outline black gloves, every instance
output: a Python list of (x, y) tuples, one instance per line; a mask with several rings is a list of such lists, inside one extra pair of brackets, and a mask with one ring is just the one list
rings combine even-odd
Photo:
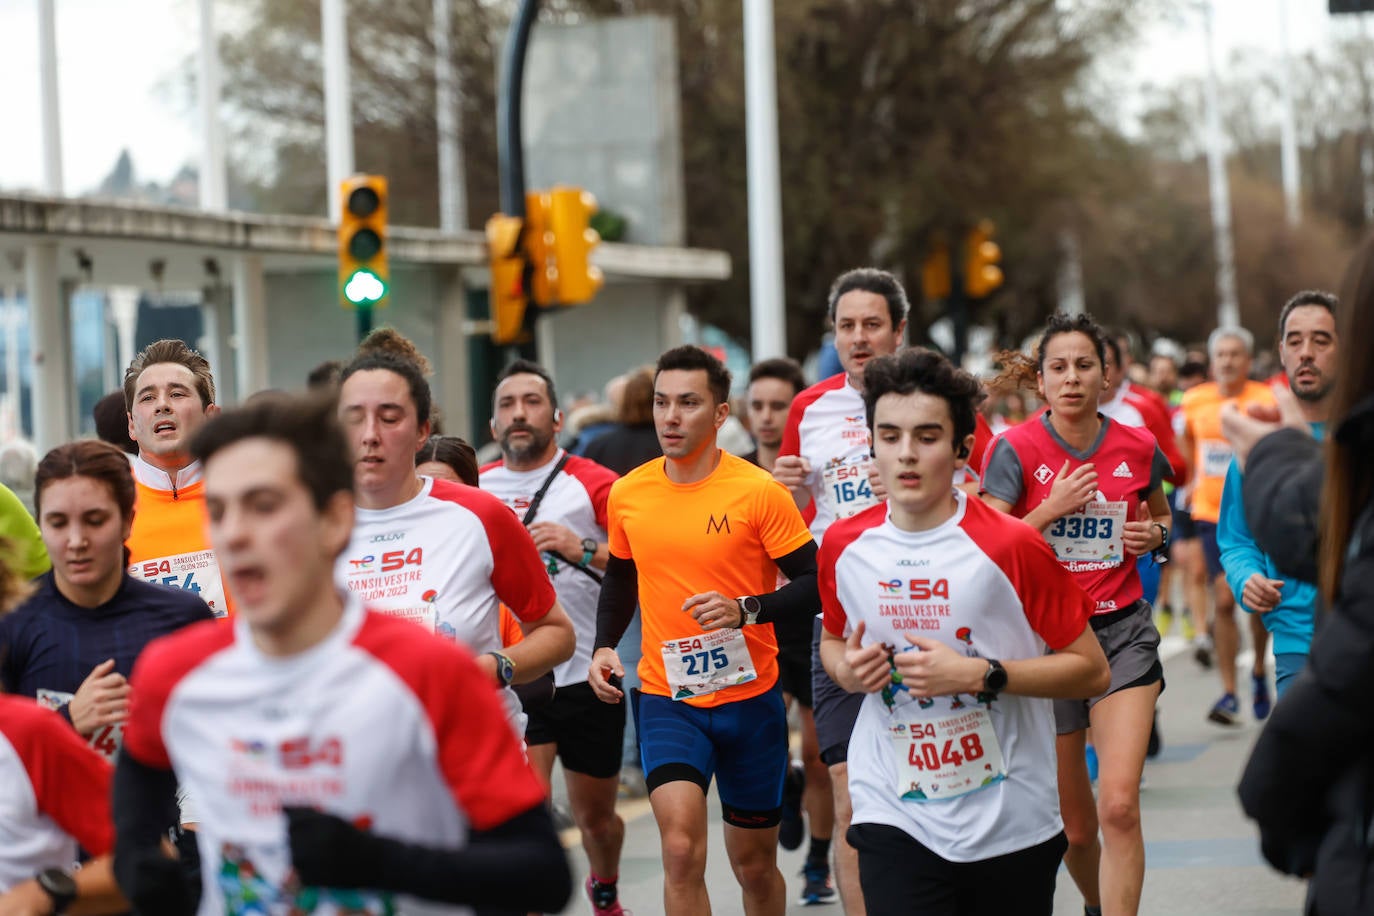
[(337, 816), (310, 808), (285, 806), (282, 810), (287, 819), (292, 861), (300, 881), (307, 886), (343, 888), (383, 888), (384, 862), (389, 851), (387, 841)]

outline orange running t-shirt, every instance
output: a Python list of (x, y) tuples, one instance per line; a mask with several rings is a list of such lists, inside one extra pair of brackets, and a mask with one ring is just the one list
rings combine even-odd
[[(663, 654), (664, 643), (701, 637), (705, 632), (681, 605), (691, 596), (713, 590), (731, 598), (773, 592), (778, 581), (775, 561), (811, 541), (811, 535), (789, 491), (756, 465), (722, 451), (719, 464), (705, 479), (691, 484), (675, 484), (667, 478), (664, 458), (646, 463), (614, 483), (608, 499), (608, 530), (611, 555), (637, 563), (643, 656), (638, 669), (645, 693), (671, 697)], [(682, 700), (694, 706), (708, 708), (762, 694), (777, 682), (777, 644), (770, 624), (744, 626), (742, 632), (756, 676), (753, 680)]]
[(1242, 411), (1249, 405), (1273, 405), (1275, 401), (1271, 389), (1262, 382), (1247, 381), (1240, 394), (1232, 398), (1224, 397), (1214, 381), (1198, 385), (1184, 393), (1180, 406), (1184, 421), (1184, 429), (1192, 444), (1193, 486), (1191, 514), (1195, 520), (1216, 524), (1219, 518), (1221, 498), (1226, 474), (1234, 450), (1221, 431), (1221, 410), (1226, 403), (1235, 402)]
[(204, 482), (199, 480), (173, 491), (151, 487), (136, 481), (137, 498), (131, 535), (127, 542), (130, 552), (129, 573), (136, 578), (161, 585), (186, 589), (195, 593), (208, 604), (218, 618), (232, 616), (234, 608), (208, 539)]

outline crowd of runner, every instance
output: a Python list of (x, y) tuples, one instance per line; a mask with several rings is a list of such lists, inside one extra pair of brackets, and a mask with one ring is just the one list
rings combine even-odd
[[(906, 346), (909, 301), (891, 273), (861, 268), (837, 277), (827, 302), (839, 372), (808, 387), (796, 362), (775, 358), (755, 365), (736, 399), (727, 367), (703, 348), (679, 346), (616, 381), (617, 416), (573, 430), (550, 372), (529, 360), (511, 362), (495, 381), (487, 465), (463, 439), (439, 435), (425, 356), (393, 330), (374, 333), (347, 362), (313, 373), (308, 394), (262, 393), (221, 412), (209, 363), (180, 340), (159, 340), (137, 354), (113, 403), (128, 428), (56, 447), (38, 462), (29, 508), (0, 490), (0, 533), (5, 539), (0, 622), (0, 914), (56, 914), (558, 912), (570, 904), (572, 873), (549, 801), (557, 761), (589, 874), (581, 891), (595, 916), (623, 915), (617, 887), (625, 830), (617, 798), (645, 792), (661, 839), (664, 913), (700, 916), (726, 888), (707, 886), (708, 793), (718, 794), (729, 866), (748, 914), (782, 914), (790, 900), (861, 914), (1050, 914), (1061, 861), (1091, 914), (1136, 914), (1147, 869), (1138, 798), (1145, 759), (1160, 749), (1161, 629), (1181, 628), (1198, 664), (1218, 670), (1220, 699), (1199, 714), (1226, 728), (1242, 721), (1239, 606), (1251, 632), (1250, 713), (1264, 720), (1304, 667), (1314, 631), (1317, 585), (1283, 574), (1248, 526), (1241, 466), (1222, 428), (1236, 412), (1295, 406), (1317, 439), (1326, 433), (1338, 354), (1336, 297), (1304, 290), (1275, 312), (1276, 374), (1254, 380), (1255, 337), (1242, 327), (1218, 327), (1196, 351), (1158, 343), (1149, 351), (1083, 316), (1054, 315), (1025, 351), (1000, 353), (998, 376), (979, 380), (930, 349)], [(736, 410), (753, 438), (737, 455), (721, 445)], [(806, 843), (803, 873), (784, 877), (776, 850)]]

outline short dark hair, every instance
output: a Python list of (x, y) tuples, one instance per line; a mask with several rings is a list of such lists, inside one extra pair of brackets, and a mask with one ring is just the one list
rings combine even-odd
[(948, 405), (953, 427), (953, 441), (957, 457), (967, 457), (968, 452), (963, 445), (964, 439), (976, 431), (975, 409), (983, 396), (981, 383), (969, 373), (957, 367), (944, 355), (923, 347), (911, 347), (890, 355), (872, 359), (864, 367), (863, 389), (867, 423), (870, 435), (874, 435), (875, 409), (877, 401), (885, 394), (907, 395), (919, 392), (944, 399)]
[(1338, 305), (1338, 298), (1333, 294), (1318, 290), (1302, 290), (1289, 299), (1281, 309), (1278, 322), (1278, 338), (1281, 342), (1285, 335), (1286, 322), (1292, 311), (1302, 306), (1317, 306), (1325, 309), (1335, 318)]
[(506, 379), (519, 374), (530, 374), (539, 377), (545, 383), (548, 399), (554, 408), (558, 408), (559, 404), (556, 393), (555, 383), (547, 370), (536, 362), (521, 358), (512, 362), (497, 376), (493, 390), (493, 407), (495, 402), (495, 391)]
[(1206, 364), (1198, 361), (1186, 361), (1178, 369), (1178, 374), (1180, 379), (1196, 377), (1206, 379), (1208, 372), (1208, 368)]
[(719, 359), (700, 347), (693, 345), (683, 345), (664, 352), (660, 357), (657, 363), (654, 377), (656, 382), (658, 375), (665, 371), (681, 370), (686, 371), (703, 371), (707, 374), (708, 385), (716, 406), (728, 401), (732, 380), (732, 374)]
[(129, 413), (124, 392), (120, 389), (109, 393), (99, 399), (91, 408), (97, 437), (129, 454), (137, 454), (138, 446), (129, 436)]
[(163, 339), (151, 343), (136, 355), (126, 370), (123, 387), (127, 411), (132, 410), (138, 377), (150, 366), (165, 363), (179, 364), (185, 367), (194, 375), (194, 385), (204, 408), (215, 403), (215, 387), (210, 367), (206, 358), (179, 339)]
[(309, 372), (306, 378), (307, 388), (311, 390), (326, 390), (338, 388), (343, 365), (339, 360), (327, 360), (320, 363)]
[(101, 440), (84, 439), (63, 444), (49, 451), (37, 465), (34, 481), (34, 513), (41, 519), (41, 507), (44, 488), (52, 482), (75, 477), (87, 477), (105, 484), (118, 507), (122, 519), (127, 520), (133, 516), (136, 497), (136, 488), (127, 454), (112, 444)]
[(892, 273), (876, 268), (867, 267), (852, 269), (840, 275), (833, 283), (828, 296), (828, 315), (831, 322), (835, 322), (838, 300), (847, 293), (856, 290), (860, 290), (883, 296), (888, 304), (892, 329), (896, 329), (899, 324), (907, 318), (910, 309), (907, 295), (901, 284)]
[(748, 378), (750, 384), (759, 379), (768, 378), (777, 379), (791, 384), (794, 389), (794, 394), (798, 394), (807, 387), (800, 365), (793, 359), (782, 357), (760, 361), (751, 368)]
[(433, 406), (431, 390), (418, 365), (407, 358), (385, 351), (370, 351), (359, 354), (342, 370), (339, 381), (339, 388), (354, 374), (361, 371), (384, 370), (393, 372), (406, 381), (417, 413), (417, 421), (422, 424), (430, 420)]
[(267, 395), (241, 407), (225, 411), (205, 424), (191, 442), (192, 456), (206, 464), (216, 452), (244, 440), (260, 437), (284, 444), (292, 449), (297, 459), (297, 476), (310, 492), (317, 509), (322, 510), (337, 492), (354, 493), (353, 466), (348, 443), (337, 419), (333, 396), (320, 393), (301, 396), (284, 394)]
[(421, 464), (433, 461), (448, 465), (466, 485), (475, 487), (479, 486), (479, 470), (475, 451), (469, 443), (460, 437), (453, 436), (431, 435), (416, 454), (415, 461), (417, 467)]

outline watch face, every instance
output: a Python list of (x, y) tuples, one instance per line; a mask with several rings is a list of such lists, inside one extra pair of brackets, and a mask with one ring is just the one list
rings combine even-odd
[(989, 669), (985, 676), (985, 684), (990, 690), (999, 691), (1006, 686), (1008, 678), (1005, 669), (998, 665), (990, 665)]
[(595, 553), (599, 543), (595, 540), (590, 538), (582, 539), (581, 545), (584, 552)]
[(41, 888), (55, 900), (61, 902), (65, 905), (75, 899), (78, 891), (73, 877), (64, 870), (57, 868), (49, 868), (37, 874), (37, 880)]

